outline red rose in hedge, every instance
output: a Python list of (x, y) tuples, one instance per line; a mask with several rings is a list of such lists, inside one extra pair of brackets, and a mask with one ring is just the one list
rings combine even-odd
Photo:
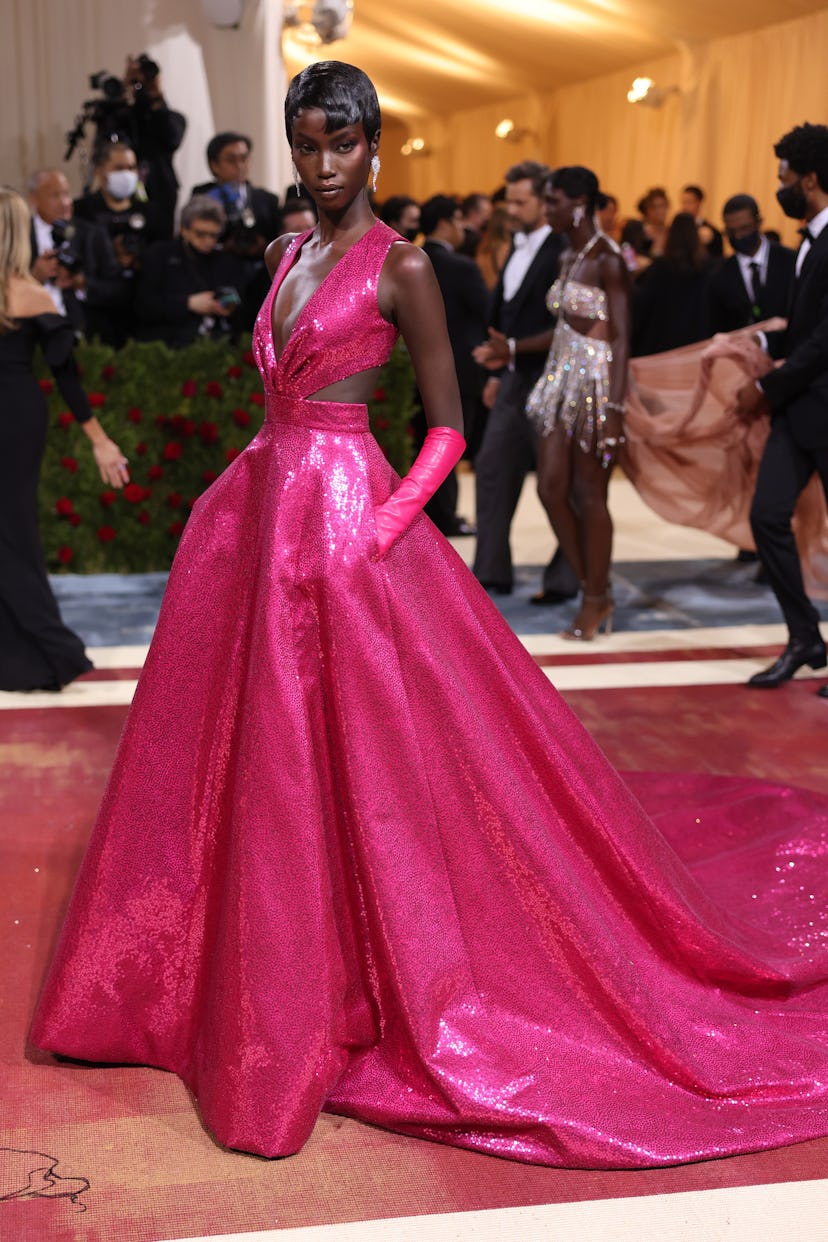
[(97, 532), (97, 536), (100, 542), (106, 543), (110, 542), (116, 538), (117, 534), (116, 530), (110, 526), (106, 525), (99, 528)]
[(163, 477), (164, 471), (160, 465), (152, 465), (148, 471), (148, 478), (151, 480), (157, 480)]
[(101, 376), (104, 380), (108, 381), (114, 378), (116, 374), (116, 368), (111, 364), (105, 364), (101, 370)]
[(223, 394), (223, 389), (221, 384), (217, 381), (208, 381), (205, 385), (205, 393), (209, 396), (215, 398), (220, 398)]
[(64, 564), (70, 563), (74, 555), (72, 548), (64, 545), (58, 548), (57, 557), (59, 563)]
[(67, 428), (71, 426), (75, 420), (69, 411), (62, 411), (58, 416), (58, 424), (63, 428)]
[(177, 536), (180, 535), (184, 528), (184, 523), (180, 520), (176, 520), (168, 526), (168, 533), (173, 536)]
[(89, 404), (92, 408), (99, 408), (105, 405), (107, 399), (105, 394), (97, 392), (89, 392), (87, 396)]
[(77, 513), (73, 512), (68, 517), (68, 521), (71, 526), (76, 527), (80, 525), (82, 520), (81, 515)]
[(168, 494), (167, 503), (170, 508), (177, 508), (181, 505), (183, 498), (181, 494), (177, 492)]
[(228, 368), (227, 373), (228, 378), (239, 378), (242, 374), (242, 368), (237, 365), (233, 365)]
[(188, 436), (192, 436), (196, 429), (196, 425), (193, 420), (180, 414), (175, 414), (169, 421), (175, 433), (181, 435)]
[[(101, 506), (108, 508), (116, 501), (116, 492), (113, 490), (107, 490), (102, 492), (99, 498)], [(133, 486), (131, 483), (129, 486)]]
[(38, 382), (39, 386), (44, 393), (48, 394), (52, 392), (54, 388), (54, 382), (48, 379), (40, 379)]
[(216, 423), (204, 421), (200, 423), (198, 429), (200, 437), (205, 444), (209, 444), (216, 443), (219, 437), (219, 430)]
[(163, 451), (163, 459), (170, 461), (178, 460), (182, 454), (182, 445), (176, 441), (170, 441), (165, 447)]
[(59, 516), (69, 516), (73, 511), (73, 503), (68, 497), (61, 497), (56, 501), (55, 508)]
[(155, 423), (159, 428), (163, 428), (169, 424), (171, 420), (165, 415), (160, 414), (155, 417)]
[(147, 446), (145, 442), (139, 442), (135, 447), (135, 453), (141, 456), (145, 455), (147, 451)]
[(137, 407), (131, 407), (127, 413), (128, 420), (136, 424), (140, 423), (143, 418), (142, 410)]
[(246, 350), (243, 355), (243, 360), (248, 366), (252, 367), (256, 366), (255, 358), (251, 350)]
[(183, 397), (190, 398), (198, 394), (198, 386), (195, 380), (190, 379), (185, 381), (182, 385), (181, 391)]
[(382, 401), (386, 400), (387, 395), (385, 389), (381, 387), (377, 387), (372, 394), (372, 398), (377, 401)]
[(151, 519), (149, 512), (145, 510), (138, 511), (137, 518), (138, 522), (143, 525), (149, 525)]
[(202, 478), (205, 483), (210, 484), (215, 481), (218, 476), (216, 472), (209, 469), (207, 469), (202, 472)]
[(225, 453), (225, 458), (228, 464), (233, 462), (239, 455), (241, 450), (234, 447), (229, 447)]
[(383, 417), (377, 417), (374, 421), (375, 427), (379, 430), (386, 430), (390, 425), (389, 420)]
[(249, 400), (252, 404), (262, 407), (265, 405), (265, 398), (263, 393), (259, 392), (255, 392), (250, 395)]
[(250, 425), (251, 417), (248, 411), (242, 408), (233, 409), (232, 415), (233, 421), (240, 427), (246, 427)]
[(78, 469), (78, 462), (74, 457), (66, 456), (60, 459), (60, 466), (70, 473), (75, 474)]
[(123, 493), (125, 500), (132, 504), (140, 503), (144, 498), (144, 488), (137, 483), (131, 482), (125, 486)]

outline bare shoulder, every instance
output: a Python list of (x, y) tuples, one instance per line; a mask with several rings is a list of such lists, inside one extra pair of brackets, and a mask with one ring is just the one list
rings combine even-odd
[(596, 256), (598, 260), (602, 274), (605, 278), (613, 281), (626, 280), (629, 275), (625, 260), (619, 248), (608, 238), (602, 238), (599, 252)]
[(430, 309), (429, 298), (442, 307), (442, 298), (431, 261), (419, 247), (407, 242), (392, 243), (384, 262), (378, 286), (378, 301), (381, 313), (389, 321), (399, 323), (401, 311), (421, 306), (424, 298)]
[(273, 277), (289, 244), (300, 234), (296, 233), (288, 233), (280, 236), (270, 242), (265, 251), (265, 262), (270, 276)]
[(9, 312), (12, 317), (29, 317), (41, 314), (56, 313), (55, 305), (45, 288), (38, 282), (32, 278), (12, 276), (9, 282)]

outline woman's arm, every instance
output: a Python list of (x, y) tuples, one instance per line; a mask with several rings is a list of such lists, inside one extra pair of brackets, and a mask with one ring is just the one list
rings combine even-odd
[(601, 255), (599, 261), (601, 281), (607, 296), (609, 320), (609, 342), (612, 354), (612, 360), (609, 366), (609, 399), (605, 409), (605, 421), (598, 447), (603, 449), (604, 460), (608, 465), (617, 456), (618, 448), (623, 438), (623, 406), (627, 385), (631, 323), (631, 294), (629, 274), (622, 256), (613, 251)]
[(420, 249), (409, 244), (393, 244), (387, 258), (379, 281), (378, 298), (381, 314), (398, 326), (410, 354), (429, 427), (449, 427), (462, 434), (463, 426), (462, 408), (454, 360), (448, 335), (443, 298), (429, 258)]

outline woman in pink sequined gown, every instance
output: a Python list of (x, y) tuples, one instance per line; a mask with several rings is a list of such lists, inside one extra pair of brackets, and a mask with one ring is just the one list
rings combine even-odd
[(319, 230), (276, 243), (277, 272), (256, 326), (256, 350), (267, 393), (267, 420), (260, 434), (196, 505), (174, 564), (159, 623), (35, 1020), (33, 1043), (74, 1058), (166, 1067), (189, 1084), (208, 1127), (224, 1145), (273, 1156), (299, 1151), (322, 1108), (421, 1137), (532, 1162), (597, 1168), (657, 1165), (759, 1149), (828, 1134), (828, 805), (816, 796), (748, 781), (674, 776), (621, 780), (527, 654), (449, 545), (422, 514), (379, 556), (376, 515), (399, 484), (368, 431), (365, 398), (402, 325), (432, 420), (449, 428), (458, 411), (440, 313), (418, 252), (370, 216), (364, 191), (379, 118), (337, 63), (312, 66), (293, 82), (289, 131), (299, 172), (321, 208)]

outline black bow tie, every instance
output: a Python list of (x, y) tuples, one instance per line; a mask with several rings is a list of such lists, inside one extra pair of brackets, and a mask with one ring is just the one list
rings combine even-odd
[(798, 229), (798, 231), (803, 240), (803, 241), (807, 240), (812, 243), (814, 239), (807, 226)]

